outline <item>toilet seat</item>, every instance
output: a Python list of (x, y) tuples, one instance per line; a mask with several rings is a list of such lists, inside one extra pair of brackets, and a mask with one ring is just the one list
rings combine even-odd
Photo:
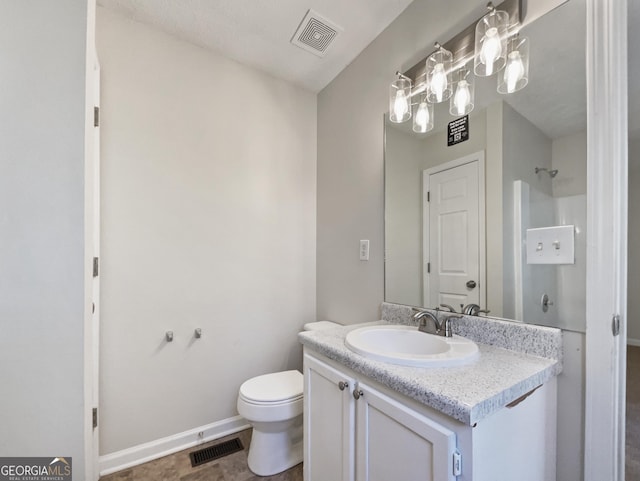
[(296, 370), (279, 372), (267, 374), (255, 377), (244, 382), (241, 386), (239, 392), (240, 397), (246, 402), (257, 405), (268, 405), (270, 406), (294, 402), (302, 399), (304, 379), (303, 374)]
[(280, 401), (259, 401), (248, 399), (240, 393), (239, 398), (246, 403), (251, 405), (268, 407), (271, 406), (277, 406), (286, 404), (290, 404), (299, 401), (303, 400), (303, 395), (299, 395), (299, 396), (287, 399)]

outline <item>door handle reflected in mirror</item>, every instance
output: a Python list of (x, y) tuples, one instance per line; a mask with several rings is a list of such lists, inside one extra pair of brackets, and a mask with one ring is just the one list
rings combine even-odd
[(466, 282), (466, 287), (470, 289), (472, 289), (476, 287), (476, 282), (472, 280)]

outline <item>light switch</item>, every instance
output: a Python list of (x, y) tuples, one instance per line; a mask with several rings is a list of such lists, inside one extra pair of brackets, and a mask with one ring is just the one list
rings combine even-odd
[(364, 261), (368, 261), (369, 259), (369, 240), (360, 240), (360, 260)]
[(532, 229), (527, 229), (526, 238), (527, 264), (575, 264), (574, 246), (575, 230), (574, 225), (566, 225)]

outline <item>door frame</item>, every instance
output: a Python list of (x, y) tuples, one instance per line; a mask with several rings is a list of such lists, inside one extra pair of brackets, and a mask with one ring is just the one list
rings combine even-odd
[(98, 259), (98, 271), (93, 273), (92, 288), (92, 299), (93, 305), (92, 316), (92, 408), (98, 411), (98, 424), (93, 430), (93, 455), (92, 459), (93, 467), (93, 481), (99, 481), (99, 458), (100, 416), (99, 402), (100, 394), (99, 390), (100, 366), (99, 362), (100, 354), (100, 264), (101, 260), (100, 247), (101, 221), (101, 208), (100, 169), (101, 165), (100, 148), (100, 75), (101, 71), (99, 61), (96, 54), (94, 69), (94, 107), (98, 107), (98, 123), (94, 123), (93, 186), (93, 214), (92, 218), (93, 228), (93, 257)]
[[(587, 206), (587, 267), (585, 433), (585, 481), (624, 480), (625, 456), (625, 414), (627, 259), (628, 174), (627, 3), (623, 0), (587, 0), (587, 115), (588, 119)], [(616, 315), (620, 316), (620, 332), (616, 337), (612, 331), (612, 318)]]
[[(93, 428), (93, 409), (98, 407), (99, 397), (99, 361), (100, 331), (98, 322), (99, 316), (99, 278), (94, 276), (94, 257), (99, 257), (100, 233), (100, 134), (99, 127), (95, 126), (95, 107), (100, 105), (100, 65), (94, 43), (95, 8), (90, 8), (88, 14), (88, 37), (86, 67), (85, 117), (84, 221), (84, 258), (85, 262), (84, 273), (84, 392), (84, 478), (88, 481), (97, 481), (99, 477), (99, 428)], [(95, 7), (95, 3), (90, 3), (90, 7)]]
[(428, 193), (430, 189), (429, 177), (434, 174), (478, 161), (478, 198), (479, 216), (478, 220), (479, 240), (479, 300), (483, 309), (487, 308), (486, 291), (486, 211), (485, 186), (485, 154), (483, 150), (423, 170), (422, 181), (422, 225), (423, 243), (422, 241), (423, 277), (423, 306), (427, 305), (427, 296), (430, 286), (430, 279), (428, 269), (428, 260), (424, 254), (430, 250), (430, 209), (424, 206), (431, 206), (428, 200)]

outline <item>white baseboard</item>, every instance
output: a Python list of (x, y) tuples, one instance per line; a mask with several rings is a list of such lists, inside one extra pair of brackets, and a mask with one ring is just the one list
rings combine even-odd
[[(101, 476), (109, 474), (141, 464), (207, 442), (241, 431), (250, 427), (246, 420), (240, 416), (234, 416), (214, 423), (199, 427), (180, 433), (105, 455), (99, 457), (99, 470)], [(203, 438), (198, 437), (199, 432), (203, 432)]]
[(633, 346), (640, 346), (640, 341), (639, 339), (627, 338), (627, 344)]

